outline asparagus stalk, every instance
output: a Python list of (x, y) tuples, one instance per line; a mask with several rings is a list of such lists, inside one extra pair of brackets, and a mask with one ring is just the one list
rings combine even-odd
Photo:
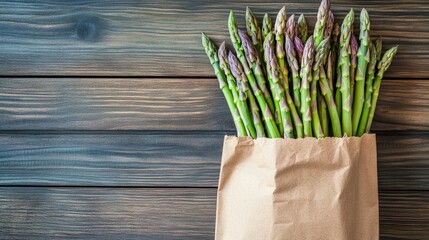
[(340, 44), (340, 52), (339, 63), (341, 67), (341, 82), (342, 116), (342, 129), (344, 134), (348, 136), (352, 136), (352, 123), (351, 112), (350, 79), (350, 58), (349, 54), (351, 33), (354, 19), (354, 12), (352, 8), (345, 18), (341, 27)]
[(238, 86), (240, 91), (248, 98), (253, 117), (253, 123), (255, 127), (257, 138), (265, 137), (265, 133), (263, 125), (260, 116), (260, 110), (256, 102), (255, 97), (250, 89), (248, 80), (241, 65), (236, 57), (232, 52), (228, 52), (228, 60), (230, 64), (230, 68), (231, 72), (237, 81)]
[(393, 57), (396, 53), (398, 47), (397, 46), (390, 49), (384, 54), (382, 59), (381, 60), (378, 64), (377, 69), (378, 69), (377, 73), (373, 87), (373, 93), (371, 101), (371, 106), (370, 110), (367, 124), (365, 132), (366, 130), (367, 134), (370, 131), (374, 116), (380, 88), (382, 78), (383, 78), (385, 72), (389, 67), (392, 61)]
[(286, 23), (286, 33), (292, 40), (296, 36), (297, 30), (297, 26), (295, 20), (295, 16), (293, 13), (288, 19)]
[(270, 15), (267, 13), (266, 12), (263, 18), (262, 31), (262, 35), (264, 42), (266, 37), (270, 32), (274, 31), (273, 30), (272, 21)]
[(341, 123), (339, 115), (339, 112), (337, 111), (336, 104), (332, 90), (329, 87), (329, 83), (328, 83), (325, 71), (323, 67), (320, 67), (319, 72), (320, 70), (320, 86), (321, 92), (324, 97), (328, 110), (330, 117), (331, 127), (333, 135), (333, 136), (337, 137), (341, 137), (342, 136)]
[(377, 63), (378, 62), (381, 60), (382, 48), (382, 38), (380, 37), (378, 37), (375, 42), (376, 59)]
[(245, 16), (246, 22), (246, 26), (247, 34), (251, 37), (252, 43), (256, 49), (259, 55), (260, 59), (263, 59), (262, 35), (257, 19), (249, 7), (246, 7), (246, 12)]
[(316, 138), (320, 138), (324, 137), (327, 133), (323, 131), (319, 114), (318, 105), (317, 86), (319, 79), (319, 69), (323, 64), (328, 55), (330, 46), (330, 38), (326, 38), (321, 42), (317, 48), (317, 52), (314, 60), (314, 64), (312, 69), (313, 71), (313, 75), (311, 83), (311, 108), (312, 118), (313, 132)]
[(250, 81), (250, 79), (247, 79), (247, 74), (245, 74), (237, 58), (234, 54), (230, 53), (228, 57), (232, 72), (237, 81), (249, 82), (253, 93), (259, 105), (260, 109), (262, 113), (262, 117), (265, 123), (268, 137), (273, 138), (279, 138), (280, 136), (278, 129), (273, 117), (272, 113), (269, 108), (265, 100), (262, 92), (259, 87), (255, 81)]
[(341, 67), (339, 59), (340, 59), (339, 52), (339, 39), (341, 31), (340, 29), (340, 25), (337, 23), (335, 23), (332, 36), (333, 36), (332, 41), (332, 43), (333, 47), (331, 48), (333, 51), (333, 69), (333, 79), (337, 80), (336, 81), (335, 84), (335, 88), (334, 92), (336, 105), (339, 116), (341, 118), (342, 109), (341, 84), (342, 79), (341, 76)]
[(351, 38), (350, 44), (351, 54), (350, 59), (351, 63), (350, 76), (350, 93), (351, 99), (350, 97), (351, 103), (350, 101), (350, 106), (353, 106), (354, 99), (354, 95), (355, 77), (357, 65), (357, 57), (358, 45), (356, 37), (352, 33)]
[[(265, 95), (260, 99), (256, 96), (257, 92), (254, 92), (259, 90), (258, 95), (261, 90), (258, 86), (256, 82), (255, 78), (247, 62), (247, 61), (242, 44), (239, 34), (237, 25), (235, 17), (233, 11), (231, 11), (229, 16), (228, 23), (229, 30), (231, 41), (235, 49), (239, 60), (248, 80), (257, 100), (263, 115), (263, 120), (272, 118), (272, 113), (274, 110), (274, 105), (272, 101), (271, 101), (269, 106), (264, 98), (269, 96)], [(272, 122), (265, 122), (269, 131), (268, 130), (268, 135), (274, 137), (279, 136), (278, 130), (276, 126), (274, 126), (275, 128), (269, 126)], [(268, 112), (264, 112), (265, 106), (267, 106)], [(266, 94), (266, 92), (263, 93)]]
[(303, 121), (304, 131), (304, 137), (313, 137), (312, 130), (312, 123), (311, 125), (312, 118), (310, 106), (311, 99), (309, 90), (310, 86), (312, 70), (312, 66), (314, 59), (314, 41), (312, 36), (310, 36), (307, 41), (304, 49), (302, 61), (301, 66), (300, 76), (302, 80), (301, 85), (301, 112)]
[(372, 42), (369, 42), (370, 60), (367, 69), (365, 87), (365, 103), (363, 107), (362, 114), (361, 113), (359, 124), (357, 136), (361, 136), (364, 134), (366, 127), (369, 113), (371, 105), (371, 101), (373, 90), (373, 81), (375, 74), (377, 59), (377, 54), (375, 46)]
[(246, 129), (242, 120), (239, 114), (237, 107), (234, 102), (233, 96), (226, 82), (226, 77), (222, 70), (221, 70), (219, 65), (219, 61), (216, 48), (213, 42), (202, 32), (202, 44), (208, 57), (217, 77), (219, 83), (219, 87), (224, 95), (233, 118), (237, 131), (237, 136), (246, 136)]
[(357, 56), (358, 64), (358, 68), (356, 74), (355, 80), (356, 80), (354, 100), (352, 117), (353, 119), (353, 135), (357, 135), (359, 124), (360, 117), (362, 112), (365, 99), (364, 93), (365, 89), (365, 80), (367, 68), (368, 64), (370, 60), (370, 52), (368, 47), (370, 42), (369, 37), (370, 23), (368, 14), (366, 10), (362, 9), (360, 16), (360, 35), (359, 37), (360, 41), (360, 45)]
[(294, 49), (294, 45), (291, 39), (287, 34), (286, 37), (286, 57), (288, 64), (290, 67), (292, 75), (293, 95), (294, 103), (297, 108), (301, 108), (300, 91), (300, 85), (299, 66), (298, 61), (296, 58), (296, 53)]
[(234, 101), (237, 106), (240, 116), (246, 128), (247, 135), (251, 136), (253, 138), (257, 137), (255, 128), (253, 122), (253, 118), (249, 110), (247, 103), (247, 97), (243, 89), (239, 89), (234, 77), (230, 70), (230, 66), (228, 60), (228, 55), (225, 42), (222, 42), (218, 50), (218, 54), (220, 66), (221, 70), (225, 73), (229, 88), (231, 91), (234, 98)]
[(250, 39), (243, 30), (238, 30), (238, 32), (247, 63), (249, 64), (256, 79), (257, 83), (263, 94), (266, 101), (271, 112), (274, 113), (275, 108), (274, 107), (274, 103), (271, 96), (270, 92), (266, 85), (266, 81), (264, 76), (264, 72), (262, 68), (262, 62), (255, 48), (252, 44)]
[(287, 103), (285, 91), (281, 85), (281, 74), (275, 53), (273, 47), (272, 34), (269, 34), (264, 42), (265, 57), (267, 64), (267, 75), (273, 90), (274, 96), (275, 94), (275, 99), (278, 104), (280, 108), (280, 112), (282, 127), (284, 130), (284, 138), (293, 138), (294, 134), (291, 116), (290, 109)]
[(298, 19), (298, 36), (301, 40), (303, 42), (307, 42), (308, 36), (308, 25), (305, 17), (302, 13)]
[(276, 54), (280, 68), (281, 72), (283, 75), (283, 80), (282, 84), (285, 89), (286, 89), (286, 82), (288, 78), (288, 71), (285, 59), (285, 51), (284, 47), (285, 43), (284, 41), (286, 29), (286, 10), (284, 6), (279, 12), (277, 16), (274, 28), (276, 40)]
[(320, 119), (322, 131), (324, 134), (324, 136), (329, 136), (329, 119), (328, 115), (327, 106), (323, 96), (320, 92), (320, 90), (319, 90), (317, 95), (318, 109), (320, 109)]
[[(287, 60), (292, 69), (292, 73), (294, 77), (293, 82), (294, 80), (294, 87), (297, 86), (299, 87), (299, 69), (298, 62), (296, 58), (296, 54), (292, 42), (288, 36), (286, 36), (286, 52)], [(299, 109), (300, 107), (297, 107), (292, 98), (289, 92), (289, 83), (286, 84), (287, 88), (285, 90), (286, 99), (289, 106), (291, 110), (293, 123), (294, 123), (296, 134), (297, 137), (300, 138), (304, 137), (303, 127), (301, 119), (297, 110), (297, 108)], [(280, 80), (283, 76), (284, 75), (280, 75)], [(277, 68), (277, 64), (273, 64), (276, 66)], [(298, 80), (297, 84), (296, 80)], [(264, 45), (266, 44), (265, 42)]]
[(334, 90), (333, 83), (333, 57), (333, 52), (332, 48), (329, 52), (328, 59), (326, 67), (326, 73), (329, 86), (330, 90), (332, 91)]
[(322, 0), (320, 6), (318, 10), (317, 19), (314, 30), (314, 34), (313, 35), (315, 48), (317, 48), (324, 38), (324, 33), (328, 18), (330, 5), (330, 1), (328, 0)]

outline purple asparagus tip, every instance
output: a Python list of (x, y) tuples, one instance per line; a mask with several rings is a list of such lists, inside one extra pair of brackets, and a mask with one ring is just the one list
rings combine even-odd
[(295, 36), (294, 41), (295, 49), (297, 54), (300, 60), (301, 59), (302, 59), (303, 52), (304, 50), (304, 46), (301, 40), (298, 36)]
[(253, 64), (256, 60), (257, 61), (259, 65), (258, 54), (254, 46), (251, 41), (251, 40), (245, 31), (239, 29), (238, 32), (242, 45), (242, 46), (244, 50), (245, 56), (249, 64)]
[(356, 57), (359, 45), (358, 47), (358, 44), (357, 39), (354, 34), (352, 34), (351, 39), (350, 45), (351, 53), (351, 63), (352, 65), (356, 65)]

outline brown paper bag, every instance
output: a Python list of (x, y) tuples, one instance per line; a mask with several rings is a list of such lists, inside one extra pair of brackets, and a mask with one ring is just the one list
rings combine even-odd
[(226, 136), (224, 142), (217, 201), (216, 231), (215, 236), (216, 240), (293, 240), (316, 239), (339, 240), (371, 240), (379, 238), (379, 222), (376, 147), (375, 134), (366, 134), (362, 137), (339, 138), (271, 139), (265, 138), (254, 140), (249, 137), (238, 137)]

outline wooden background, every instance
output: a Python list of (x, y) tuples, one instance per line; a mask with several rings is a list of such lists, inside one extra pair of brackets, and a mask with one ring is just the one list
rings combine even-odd
[[(117, 1), (109, 0), (77, 1), (23, 0), (19, 1), (2, 1), (0, 13), (0, 239), (62, 239), (78, 237), (84, 239), (214, 239), (215, 200), (223, 136), (234, 133), (234, 126), (210, 65), (201, 46), (200, 33), (204, 31), (218, 42), (228, 39), (226, 21), (230, 9), (236, 10), (241, 27), (246, 4), (260, 16), (268, 10), (274, 17), (284, 1), (154, 1)], [(372, 36), (383, 35), (385, 50), (398, 43), (399, 51), (383, 83), (373, 129), (377, 134), (380, 200), (381, 239), (428, 239), (429, 230), (429, 5), (426, 0), (404, 1), (343, 1), (333, 1), (332, 10), (341, 20), (351, 6), (357, 10), (366, 6), (372, 21)], [(314, 24), (319, 0), (294, 1), (286, 2), (288, 13), (305, 13)]]

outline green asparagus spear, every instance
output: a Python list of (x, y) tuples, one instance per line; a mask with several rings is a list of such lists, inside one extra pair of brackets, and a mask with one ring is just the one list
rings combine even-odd
[(285, 89), (286, 87), (286, 82), (288, 78), (288, 70), (285, 59), (285, 52), (284, 47), (285, 43), (284, 41), (286, 29), (286, 10), (284, 6), (279, 12), (277, 16), (274, 29), (275, 33), (276, 41), (276, 54), (280, 68), (281, 71), (283, 75), (283, 80), (282, 84)]
[(330, 4), (329, 0), (322, 0), (320, 6), (318, 10), (317, 19), (314, 30), (314, 34), (313, 35), (315, 48), (317, 48), (321, 42), (324, 38), (324, 33), (328, 18), (329, 12)]
[(245, 126), (247, 131), (247, 135), (251, 136), (252, 138), (256, 138), (256, 132), (255, 128), (253, 124), (253, 118), (249, 110), (247, 103), (247, 97), (243, 91), (238, 91), (237, 84), (230, 70), (230, 66), (228, 60), (228, 56), (226, 46), (223, 41), (218, 50), (218, 55), (219, 59), (220, 67), (224, 72), (226, 76), (229, 88), (231, 91), (238, 109), (241, 118)]
[(253, 93), (259, 105), (262, 115), (263, 119), (265, 123), (268, 137), (273, 138), (279, 138), (280, 134), (271, 112), (265, 100), (262, 92), (257, 84), (254, 80), (250, 82), (250, 79), (247, 79), (247, 74), (245, 74), (237, 58), (234, 54), (230, 53), (228, 57), (232, 72), (237, 81), (249, 82)]
[(370, 60), (370, 52), (368, 48), (370, 41), (369, 37), (370, 23), (368, 14), (366, 10), (362, 9), (360, 16), (360, 35), (359, 37), (360, 41), (360, 45), (357, 56), (358, 58), (358, 66), (355, 79), (356, 80), (354, 100), (352, 117), (353, 119), (353, 135), (357, 135), (359, 124), (360, 117), (362, 112), (365, 99), (365, 80), (367, 68), (368, 64)]
[(376, 59), (378, 63), (381, 59), (382, 49), (382, 38), (380, 37), (378, 37), (375, 42), (375, 43)]
[(243, 30), (238, 30), (238, 32), (245, 57), (248, 63), (252, 70), (253, 74), (256, 78), (257, 83), (263, 94), (266, 101), (271, 112), (274, 113), (275, 108), (274, 107), (274, 103), (271, 96), (269, 89), (267, 88), (263, 70), (262, 67), (262, 62), (255, 48), (252, 44), (250, 39)]
[(362, 114), (361, 113), (359, 124), (357, 136), (362, 136), (365, 132), (366, 127), (369, 113), (371, 105), (371, 101), (373, 90), (373, 80), (375, 75), (377, 59), (377, 54), (376, 49), (374, 44), (370, 41), (369, 43), (370, 59), (367, 69), (365, 85), (365, 103), (363, 107)]
[(246, 10), (246, 16), (245, 14), (246, 24), (247, 34), (251, 37), (252, 43), (255, 47), (259, 55), (260, 59), (263, 59), (262, 36), (261, 30), (258, 24), (257, 18), (255, 16), (249, 7), (247, 7)]
[(332, 48), (329, 52), (328, 59), (326, 67), (326, 73), (329, 86), (330, 90), (332, 91), (334, 90), (333, 81), (333, 57), (333, 52)]
[(328, 110), (330, 117), (331, 126), (332, 132), (334, 137), (340, 137), (342, 136), (341, 123), (338, 111), (337, 112), (336, 104), (332, 90), (329, 87), (329, 83), (328, 83), (325, 71), (323, 67), (320, 67), (320, 86), (321, 92), (324, 97)]
[(357, 57), (358, 45), (356, 37), (355, 37), (353, 33), (351, 36), (350, 47), (351, 54), (350, 59), (351, 64), (350, 75), (350, 97), (351, 103), (350, 101), (350, 106), (353, 106), (354, 99), (354, 95), (355, 77), (357, 65)]
[(367, 123), (366, 130), (367, 134), (370, 131), (374, 116), (380, 88), (382, 78), (383, 78), (385, 72), (389, 67), (395, 54), (396, 54), (397, 50), (397, 46), (390, 49), (384, 54), (382, 59), (381, 60), (378, 64), (377, 69), (378, 69), (377, 73), (373, 87), (373, 94), (371, 102), (371, 106), (369, 114), (368, 122)]
[(312, 118), (313, 132), (315, 137), (319, 138), (323, 138), (327, 133), (323, 132), (323, 131), (319, 114), (318, 105), (317, 87), (320, 75), (319, 70), (320, 67), (323, 66), (323, 62), (326, 60), (329, 53), (330, 43), (330, 38), (325, 38), (319, 45), (316, 50), (317, 51), (314, 60), (313, 69), (313, 75), (311, 83), (311, 108)]
[(274, 31), (273, 30), (272, 21), (270, 15), (267, 13), (266, 13), (263, 18), (262, 31), (262, 36), (264, 41), (266, 37), (270, 32)]
[(332, 36), (332, 45), (333, 45), (331, 49), (333, 50), (333, 79), (335, 79), (336, 80), (335, 85), (335, 89), (333, 90), (335, 98), (335, 101), (339, 117), (341, 118), (342, 109), (341, 88), (341, 67), (339, 59), (340, 59), (339, 50), (340, 49), (339, 45), (340, 29), (340, 25), (337, 23), (335, 23)]
[(301, 112), (303, 121), (304, 131), (304, 137), (313, 137), (312, 130), (312, 118), (310, 106), (311, 99), (310, 94), (310, 84), (312, 77), (312, 67), (314, 59), (314, 51), (315, 53), (314, 45), (314, 41), (312, 35), (308, 39), (304, 49), (301, 65), (300, 77), (302, 79), (300, 92), (301, 94)]
[(318, 89), (317, 97), (318, 107), (318, 108), (320, 112), (320, 120), (322, 129), (322, 133), (323, 131), (325, 137), (328, 136), (329, 136), (329, 119), (328, 115), (327, 106), (323, 96), (320, 91), (320, 89)]
[(248, 80), (241, 65), (234, 54), (228, 51), (228, 61), (230, 64), (230, 68), (231, 72), (237, 81), (238, 86), (240, 91), (243, 92), (249, 101), (250, 108), (252, 112), (253, 118), (253, 123), (255, 127), (257, 138), (266, 137), (264, 127), (261, 120), (260, 114), (260, 110), (251, 89), (250, 89)]
[(272, 34), (269, 34), (264, 42), (265, 57), (267, 64), (267, 75), (269, 80), (272, 87), (276, 102), (277, 102), (280, 108), (280, 112), (282, 127), (284, 130), (284, 138), (294, 138), (294, 133), (291, 116), (291, 112), (289, 107), (287, 103), (285, 91), (281, 85), (281, 81), (280, 80), (282, 75), (275, 55), (272, 38), (273, 40)]
[(296, 53), (294, 49), (294, 45), (291, 39), (287, 34), (286, 37), (286, 57), (288, 64), (290, 67), (292, 75), (293, 96), (294, 102), (296, 107), (299, 108), (301, 107), (300, 92), (300, 82), (299, 69), (299, 65), (298, 61), (296, 57)]
[(341, 27), (340, 44), (340, 52), (339, 63), (341, 67), (341, 77), (342, 81), (341, 82), (342, 116), (342, 127), (343, 133), (350, 137), (352, 136), (352, 118), (351, 114), (350, 83), (350, 58), (349, 54), (350, 46), (350, 39), (352, 34), (352, 30), (354, 18), (354, 12), (352, 8), (345, 18)]
[(239, 112), (236, 106), (231, 92), (226, 82), (226, 77), (222, 70), (221, 70), (219, 65), (219, 61), (216, 48), (213, 42), (202, 32), (202, 44), (209, 59), (211, 64), (213, 67), (216, 75), (219, 82), (219, 86), (224, 95), (227, 102), (232, 115), (237, 131), (237, 136), (246, 136), (246, 129), (242, 120), (239, 114)]
[(298, 19), (298, 36), (304, 44), (304, 42), (307, 42), (308, 36), (308, 25), (305, 17), (302, 13)]

